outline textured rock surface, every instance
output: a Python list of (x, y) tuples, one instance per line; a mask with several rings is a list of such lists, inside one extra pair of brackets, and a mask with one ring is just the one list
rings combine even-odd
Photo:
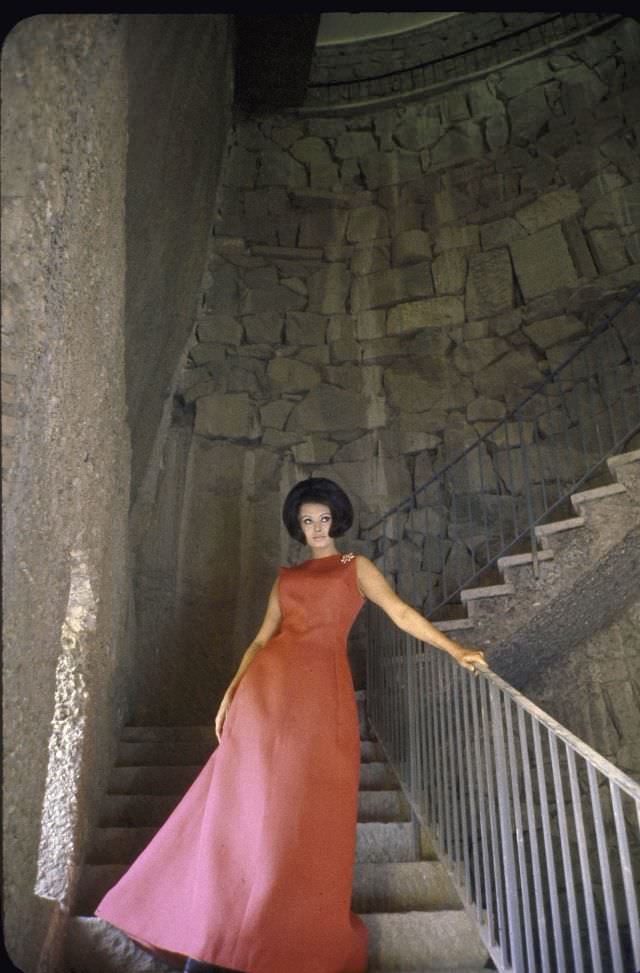
[[(14, 429), (3, 418), (4, 550), (13, 567), (4, 570), (4, 937), (10, 955), (20, 970), (58, 969), (58, 954), (88, 827), (97, 815), (120, 723), (131, 714), (138, 678), (144, 682), (144, 651), (135, 653), (129, 548), (137, 545), (140, 523), (129, 517), (131, 483), (139, 489), (146, 471), (160, 465), (154, 444), (167, 409), (167, 390), (196, 319), (215, 189), (215, 168), (223, 147), (227, 70), (225, 17), (51, 16), (22, 19), (3, 46), (3, 412), (8, 411)], [(7, 375), (18, 393), (10, 402), (4, 386)], [(138, 621), (147, 606), (138, 603)]]

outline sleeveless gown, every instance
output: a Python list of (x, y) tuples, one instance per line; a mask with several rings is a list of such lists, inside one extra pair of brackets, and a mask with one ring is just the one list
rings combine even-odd
[(345, 639), (364, 600), (357, 589), (355, 557), (335, 555), (280, 569), (278, 590), (282, 619), (278, 633), (257, 653), (242, 678), (228, 712), (220, 744), (170, 817), (130, 868), (100, 903), (95, 913), (147, 947), (249, 973), (364, 973), (367, 968), (367, 928), (350, 909), (355, 848), (360, 750), (357, 710)]

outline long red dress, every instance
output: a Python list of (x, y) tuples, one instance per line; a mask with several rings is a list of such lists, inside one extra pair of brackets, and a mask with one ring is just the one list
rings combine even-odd
[(280, 569), (278, 592), (283, 621), (277, 634), (259, 651), (244, 674), (228, 712), (221, 743), (171, 816), (122, 878), (102, 900), (95, 913), (146, 946), (249, 973), (363, 973), (367, 968), (367, 927), (350, 910), (355, 844), (359, 766), (359, 733), (356, 702), (346, 649), (346, 636), (363, 602), (357, 586), (355, 557), (335, 555)]

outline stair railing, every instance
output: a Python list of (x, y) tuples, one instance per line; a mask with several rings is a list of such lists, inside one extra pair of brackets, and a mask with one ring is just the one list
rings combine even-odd
[(637, 891), (640, 887), (640, 786), (492, 672), (471, 675), (445, 654), (426, 646), (394, 627), (380, 610), (369, 605), (369, 642), (366, 709), (415, 815), (433, 842), (500, 973), (631, 973), (640, 969), (640, 923)]
[(592, 476), (608, 455), (615, 453), (640, 427), (640, 287), (634, 288), (611, 314), (605, 316), (569, 357), (547, 375), (515, 408), (447, 462), (427, 481), (360, 533), (374, 559), (402, 596), (430, 617), (458, 596), (460, 591), (515, 546), (527, 542), (531, 550), (534, 574), (538, 575), (538, 544), (535, 527), (560, 510), (571, 494)]

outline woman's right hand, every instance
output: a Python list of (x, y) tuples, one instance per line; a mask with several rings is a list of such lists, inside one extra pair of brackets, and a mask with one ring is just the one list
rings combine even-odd
[(215, 718), (215, 730), (218, 742), (220, 742), (223, 729), (229, 707), (232, 701), (235, 690), (229, 688), (224, 695)]

